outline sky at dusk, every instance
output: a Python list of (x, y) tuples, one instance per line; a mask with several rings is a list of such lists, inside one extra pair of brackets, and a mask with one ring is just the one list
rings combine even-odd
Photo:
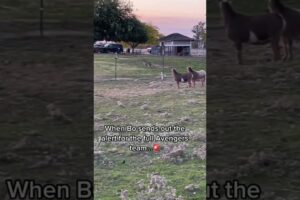
[(206, 0), (129, 0), (133, 5), (134, 9), (134, 13), (138, 16), (141, 21), (153, 24), (159, 28), (160, 32), (166, 35), (177, 32), (183, 34), (187, 36), (192, 37), (193, 33), (191, 31), (192, 27), (200, 21), (205, 21), (206, 11)]

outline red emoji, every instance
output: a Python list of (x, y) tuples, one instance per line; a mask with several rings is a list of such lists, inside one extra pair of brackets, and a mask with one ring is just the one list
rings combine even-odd
[(160, 152), (160, 145), (158, 144), (154, 144), (153, 147), (153, 152), (156, 153)]

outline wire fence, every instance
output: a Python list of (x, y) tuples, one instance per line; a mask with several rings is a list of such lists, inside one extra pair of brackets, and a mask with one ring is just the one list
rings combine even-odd
[(205, 69), (205, 57), (181, 56), (163, 56), (145, 55), (141, 54), (137, 55), (126, 54), (122, 55), (106, 54), (95, 54), (94, 61), (95, 81), (108, 80), (137, 79), (141, 80), (146, 79), (152, 79), (156, 80), (159, 79), (163, 80), (171, 78), (172, 76), (171, 70), (174, 68), (181, 73), (187, 72), (187, 67), (191, 67), (195, 69)]

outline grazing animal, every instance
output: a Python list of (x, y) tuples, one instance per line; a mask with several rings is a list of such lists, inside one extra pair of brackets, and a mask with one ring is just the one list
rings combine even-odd
[(262, 15), (254, 16), (250, 16), (242, 14), (236, 12), (228, 1), (229, 0), (219, 0), (220, 8), (222, 14), (223, 14), (225, 29), (228, 37), (234, 44), (237, 51), (237, 59), (239, 64), (243, 64), (242, 53), (242, 47), (243, 43), (248, 43), (256, 45), (261, 45), (271, 43), (272, 48), (273, 52), (273, 60), (280, 60), (280, 49), (279, 44), (281, 35), (283, 31), (285, 22), (283, 18), (278, 15), (274, 13), (269, 13)]
[(273, 13), (279, 14), (280, 16), (284, 18), (286, 22), (286, 26), (283, 32), (283, 41), (285, 53), (283, 60), (289, 59), (293, 59), (293, 40), (298, 37), (300, 36), (300, 10), (293, 9), (286, 6), (279, 0), (269, 0), (269, 10)]
[(180, 88), (179, 86), (180, 82), (184, 83), (188, 83), (189, 87), (191, 87), (191, 84), (192, 74), (188, 73), (184, 73), (182, 74), (178, 72), (174, 69), (172, 69), (173, 76), (175, 81), (176, 81), (178, 90)]
[(194, 71), (191, 67), (188, 67), (188, 72), (192, 74), (192, 79), (193, 87), (195, 87), (195, 85), (196, 81), (200, 81), (202, 83), (202, 87), (203, 87), (206, 80), (206, 72), (203, 70), (198, 71)]
[(143, 62), (144, 66), (152, 68), (150, 67), (152, 67), (152, 63), (145, 60), (143, 60)]

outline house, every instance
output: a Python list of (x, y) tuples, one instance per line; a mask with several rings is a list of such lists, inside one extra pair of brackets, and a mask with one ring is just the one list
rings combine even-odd
[[(165, 55), (169, 55), (186, 56), (191, 55), (191, 52), (194, 45), (195, 40), (193, 39), (178, 33), (174, 33), (167, 36), (163, 37), (158, 41), (160, 41), (160, 45), (161, 47), (164, 46), (165, 51)], [(198, 46), (197, 48), (199, 48), (200, 45), (196, 45)]]

